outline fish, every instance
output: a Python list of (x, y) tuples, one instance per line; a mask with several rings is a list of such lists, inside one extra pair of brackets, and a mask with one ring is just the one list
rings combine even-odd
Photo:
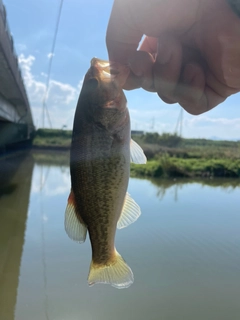
[(130, 118), (126, 98), (121, 85), (121, 74), (127, 73), (126, 66), (111, 65), (108, 61), (92, 58), (90, 67), (85, 76), (77, 104), (74, 118), (70, 156), (71, 189), (65, 213), (65, 228), (67, 235), (73, 240), (83, 244), (88, 231), (92, 249), (92, 258), (88, 278), (89, 286), (99, 283), (109, 284), (119, 289), (129, 287), (134, 281), (133, 272), (115, 248), (115, 239), (116, 229), (124, 228), (137, 220), (141, 213), (140, 208), (127, 191), (130, 173), (130, 161), (136, 163), (146, 163), (146, 158), (143, 151), (139, 145), (131, 139)]

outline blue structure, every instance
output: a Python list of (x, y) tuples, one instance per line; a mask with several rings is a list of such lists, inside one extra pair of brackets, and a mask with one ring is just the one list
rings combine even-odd
[(14, 43), (12, 35), (10, 34), (5, 6), (3, 5), (2, 0), (0, 0), (0, 151), (12, 146), (18, 145), (20, 143), (30, 141), (34, 131), (34, 126), (30, 107), (18, 63), (18, 59), (14, 47)]

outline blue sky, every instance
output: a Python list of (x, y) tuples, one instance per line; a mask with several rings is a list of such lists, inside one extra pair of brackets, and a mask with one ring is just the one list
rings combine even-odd
[[(80, 91), (83, 78), (88, 68), (92, 57), (107, 59), (107, 52), (105, 44), (105, 34), (113, 0), (64, 0), (55, 50), (52, 65), (50, 87), (47, 104), (53, 127), (60, 128), (64, 125), (71, 130), (77, 99)], [(39, 1), (27, 0), (5, 0), (9, 26), (14, 39), (15, 48), (18, 55), (36, 127), (42, 127), (42, 104), (46, 83), (46, 76), (59, 6), (61, 0), (43, 0)], [(240, 139), (240, 93), (233, 96), (212, 111), (199, 116), (191, 116), (184, 111), (183, 124), (183, 137), (191, 137), (233, 139)], [(181, 107), (177, 104), (169, 105), (162, 102), (156, 94), (147, 92), (141, 89), (126, 92), (131, 117), (132, 129), (161, 132), (174, 132)], [(45, 126), (50, 127), (46, 118)]]

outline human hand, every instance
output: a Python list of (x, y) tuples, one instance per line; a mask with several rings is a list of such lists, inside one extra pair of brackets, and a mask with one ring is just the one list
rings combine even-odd
[[(110, 61), (115, 61), (129, 65), (131, 69), (123, 88), (129, 90), (141, 87), (146, 90), (156, 92), (162, 100), (168, 103), (178, 103), (188, 112), (196, 115), (208, 111), (223, 101), (229, 96), (240, 91), (240, 19), (231, 9), (225, 0), (115, 0), (109, 22), (106, 40)], [(139, 43), (143, 35), (147, 35), (138, 50)]]

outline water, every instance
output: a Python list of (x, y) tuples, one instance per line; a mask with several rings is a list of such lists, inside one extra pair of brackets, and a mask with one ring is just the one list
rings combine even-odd
[(138, 221), (127, 228), (117, 231), (116, 247), (134, 271), (135, 282), (129, 289), (119, 290), (107, 285), (95, 285), (89, 289), (87, 279), (91, 254), (89, 239), (82, 245), (77, 244), (70, 240), (65, 233), (63, 224), (65, 207), (70, 188), (69, 168), (59, 154), (48, 163), (39, 155), (30, 154), (24, 157), (15, 156), (0, 166), (1, 183), (0, 192), (0, 320), (96, 320), (141, 319), (156, 320), (240, 320), (240, 221), (239, 198), (240, 184), (238, 180), (207, 180), (203, 183), (191, 181), (171, 181), (130, 179), (129, 193), (141, 207), (142, 214)]

